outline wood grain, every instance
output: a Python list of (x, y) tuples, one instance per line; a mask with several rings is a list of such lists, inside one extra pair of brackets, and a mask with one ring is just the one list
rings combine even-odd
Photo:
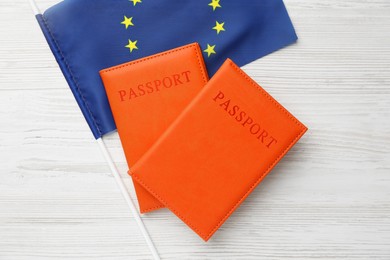
[[(326, 0), (320, 1), (298, 0), (285, 0), (300, 39), (298, 43), (248, 65), (243, 69), (310, 128), (307, 134), (208, 243), (204, 243), (188, 228), (166, 209), (143, 217), (161, 256), (166, 259), (390, 259), (390, 2), (386, 0)], [(57, 66), (31, 13), (26, 0), (1, 0), (0, 5), (0, 224), (0, 260), (43, 259), (95, 259), (99, 260), (150, 259), (150, 255), (88, 128)], [(126, 173), (127, 168), (117, 133), (106, 138), (110, 150), (130, 191), (134, 195), (132, 184)], [(41, 7), (51, 6), (52, 0), (39, 1)]]

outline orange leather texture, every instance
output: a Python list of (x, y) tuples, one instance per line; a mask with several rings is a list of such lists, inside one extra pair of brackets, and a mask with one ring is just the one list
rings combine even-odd
[(132, 177), (181, 219), (201, 237), (207, 241), (308, 129), (276, 101), (230, 60), (227, 60), (215, 75), (168, 129), (129, 171)]
[[(130, 168), (152, 145), (207, 83), (208, 78), (199, 44), (195, 43), (175, 49), (104, 70), (100, 72), (108, 97), (128, 164)], [(163, 204), (138, 184), (134, 184), (141, 212), (145, 213), (163, 207)]]

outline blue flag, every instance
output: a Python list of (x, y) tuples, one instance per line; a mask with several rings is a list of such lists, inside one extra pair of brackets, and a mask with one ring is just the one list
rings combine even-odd
[(230, 58), (241, 66), (281, 48), (296, 41), (297, 37), (282, 0), (164, 0), (65, 0), (45, 11), (44, 15), (37, 15), (37, 19), (55, 57), (95, 137), (99, 138), (116, 129), (104, 88), (98, 72), (106, 68), (194, 42), (200, 43), (210, 77), (226, 59)]

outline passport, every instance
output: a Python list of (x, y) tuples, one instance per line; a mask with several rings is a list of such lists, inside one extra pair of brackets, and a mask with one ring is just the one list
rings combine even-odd
[[(107, 95), (128, 164), (130, 169), (152, 145), (199, 92), (209, 80), (200, 48), (196, 42), (185, 46), (103, 70), (100, 73)], [(163, 207), (163, 204), (138, 183), (134, 183), (135, 188), (141, 213), (145, 213)]]
[(227, 60), (208, 83), (153, 145), (131, 168), (129, 172), (133, 179), (141, 185), (207, 242), (210, 238), (302, 136), (307, 131), (306, 127), (237, 66), (231, 60)]

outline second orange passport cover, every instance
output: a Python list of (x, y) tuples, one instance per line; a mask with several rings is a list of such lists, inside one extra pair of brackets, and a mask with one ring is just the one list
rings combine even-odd
[[(101, 71), (100, 74), (104, 84), (128, 164), (130, 169), (153, 144), (199, 92), (208, 81), (208, 77), (198, 43), (195, 43), (175, 49)], [(134, 184), (141, 212), (144, 213), (165, 206), (135, 181)]]
[(138, 182), (188, 225), (206, 242), (308, 129), (232, 62), (228, 59), (204, 88), (153, 146), (130, 170), (133, 180)]

